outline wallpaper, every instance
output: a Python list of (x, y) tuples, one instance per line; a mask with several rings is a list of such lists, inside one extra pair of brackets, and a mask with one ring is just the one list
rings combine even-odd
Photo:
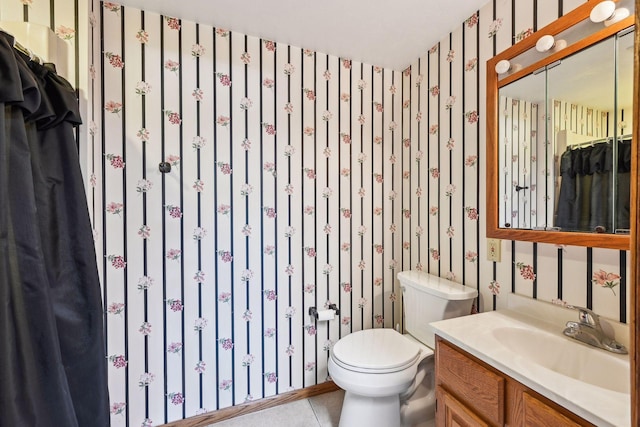
[[(57, 67), (62, 70), (65, 77), (74, 87), (84, 89), (86, 82), (86, 70), (80, 70), (80, 61), (86, 62), (86, 50), (80, 53), (80, 45), (87, 46), (83, 43), (87, 35), (85, 27), (87, 12), (87, 2), (76, 0), (49, 0), (45, 2), (41, 0), (5, 0), (0, 5), (0, 21), (15, 22), (22, 22), (49, 27), (60, 38), (66, 42), (60, 47), (65, 47), (66, 51), (60, 49)], [(38, 54), (37, 48), (33, 47), (34, 53)], [(24, 40), (22, 44), (28, 44)]]
[[(629, 272), (628, 251), (622, 251), (521, 242), (502, 241), (502, 262), (487, 262), (485, 230), (483, 214), (485, 205), (485, 126), (486, 63), (488, 59), (579, 5), (582, 1), (535, 0), (523, 2), (496, 0), (489, 3), (412, 63), (403, 75), (403, 143), (410, 146), (411, 171), (403, 189), (406, 198), (402, 209), (420, 210), (418, 215), (412, 215), (410, 229), (424, 232), (404, 235), (413, 239), (410, 260), (403, 267), (419, 268), (480, 288), (480, 311), (500, 308), (504, 301), (503, 295), (513, 292), (549, 302), (586, 306), (611, 319), (626, 322), (628, 310), (626, 283)], [(524, 114), (529, 114), (523, 104), (516, 109)], [(513, 153), (508, 157), (519, 156), (524, 153)]]
[[(102, 264), (113, 424), (160, 424), (327, 381), (327, 351), (341, 336), (363, 328), (392, 327), (400, 321), (395, 274), (402, 264), (400, 91), (402, 83), (401, 73), (333, 56), (105, 2), (94, 11), (102, 45), (95, 45), (95, 64), (94, 167), (91, 182), (97, 243), (103, 254)], [(310, 307), (324, 308), (336, 302), (341, 314), (331, 322), (314, 322), (307, 313)], [(170, 172), (160, 173), (159, 162), (170, 164)]]
[[(155, 425), (326, 382), (328, 349), (341, 337), (359, 329), (401, 325), (401, 294), (394, 275), (403, 269), (421, 269), (480, 289), (477, 311), (501, 308), (508, 293), (514, 292), (538, 299), (589, 306), (606, 317), (626, 321), (627, 252), (504, 241), (501, 263), (487, 262), (483, 212), (485, 204), (485, 60), (577, 6), (579, 1), (545, 0), (514, 1), (498, 0), (488, 3), (404, 70), (391, 70), (235, 32), (105, 2), (93, 2), (89, 13), (91, 58), (87, 117), (90, 155), (88, 189), (103, 284), (113, 425)], [(341, 312), (333, 321), (314, 323), (307, 313), (311, 306), (321, 308), (335, 302)]]
[[(545, 139), (544, 105), (501, 96), (499, 103), (499, 131), (501, 147), (498, 160), (503, 171), (499, 176), (499, 184), (501, 200), (499, 223), (501, 227), (509, 223), (511, 227), (528, 228), (553, 224), (553, 210), (549, 202), (549, 209), (544, 209), (546, 199), (554, 200), (553, 174), (555, 170), (546, 171), (545, 164), (546, 148)], [(542, 208), (538, 215), (538, 205)], [(545, 179), (550, 183), (545, 186)]]

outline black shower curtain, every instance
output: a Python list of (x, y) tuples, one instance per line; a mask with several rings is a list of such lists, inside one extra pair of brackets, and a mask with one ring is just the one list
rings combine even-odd
[[(617, 142), (617, 159), (614, 165), (613, 142), (601, 142), (588, 146), (574, 149), (568, 148), (562, 155), (560, 161), (560, 170), (561, 180), (554, 225), (568, 231), (613, 232), (620, 229), (630, 229), (630, 181), (631, 159), (631, 139)], [(615, 203), (615, 224), (614, 226), (613, 193), (614, 185), (616, 190)]]
[(0, 427), (42, 427), (109, 426), (109, 410), (107, 386), (107, 368), (104, 350), (103, 313), (93, 239), (73, 131), (81, 122), (75, 90), (50, 68), (36, 63), (13, 48), (13, 37), (0, 31), (0, 210)]

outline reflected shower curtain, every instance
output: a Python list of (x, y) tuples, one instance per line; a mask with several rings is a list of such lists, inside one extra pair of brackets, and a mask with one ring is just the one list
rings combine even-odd
[(51, 426), (60, 427), (109, 426), (106, 360), (104, 350), (103, 314), (92, 233), (72, 127), (81, 123), (76, 96), (72, 87), (51, 69), (33, 62), (13, 48), (13, 38), (0, 31), (0, 217), (0, 426), (20, 427)]
[[(614, 150), (611, 142), (601, 142), (590, 146), (574, 149), (568, 148), (562, 155), (560, 161), (561, 182), (554, 225), (568, 231), (613, 232), (630, 227), (630, 181), (631, 159), (631, 139), (617, 142), (617, 159), (614, 166)], [(613, 208), (613, 186), (616, 190), (615, 201), (615, 212)]]

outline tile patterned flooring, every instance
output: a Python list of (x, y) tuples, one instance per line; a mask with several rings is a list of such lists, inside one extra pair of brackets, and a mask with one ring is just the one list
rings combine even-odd
[(281, 405), (245, 415), (210, 425), (209, 427), (303, 427), (338, 427), (344, 393), (343, 389), (336, 391)]

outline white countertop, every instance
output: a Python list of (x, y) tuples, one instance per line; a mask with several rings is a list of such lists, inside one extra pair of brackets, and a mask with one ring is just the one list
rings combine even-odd
[[(551, 334), (571, 342), (575, 340), (563, 336), (564, 323), (548, 323), (512, 310), (500, 310), (430, 323), (438, 335), (528, 387), (598, 426), (609, 426), (626, 427), (630, 425), (630, 395), (596, 386), (558, 373), (531, 361), (531, 355), (524, 356), (517, 353), (517, 349), (509, 348), (500, 342), (492, 331), (507, 327), (533, 329), (543, 334)], [(629, 355), (618, 355), (610, 353), (612, 358), (629, 363)], [(597, 348), (588, 348), (587, 351), (605, 351)], [(603, 366), (592, 366), (592, 369), (607, 369)], [(576, 347), (586, 345), (575, 342)], [(553, 351), (553, 349), (541, 349), (541, 351)], [(575, 348), (584, 353), (584, 348)]]

